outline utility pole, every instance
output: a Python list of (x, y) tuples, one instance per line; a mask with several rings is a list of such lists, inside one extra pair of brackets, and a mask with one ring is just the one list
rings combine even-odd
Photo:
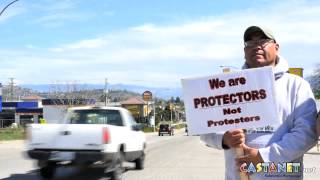
[[(2, 83), (0, 83), (0, 112), (2, 112)], [(2, 127), (1, 125), (0, 127)]]
[(171, 103), (169, 104), (171, 117), (170, 120), (171, 118), (171, 125), (173, 122), (173, 112), (172, 112), (174, 107), (173, 103), (169, 102)]
[(154, 117), (153, 122), (154, 120), (153, 125), (153, 131), (155, 132), (156, 131), (155, 127), (156, 123), (155, 119), (156, 121), (156, 115), (155, 110), (156, 112), (156, 105), (155, 96), (153, 99), (153, 109), (154, 107), (153, 114), (153, 119)]
[(14, 84), (14, 78), (9, 78), (10, 82), (9, 80), (9, 95), (10, 99), (8, 100), (13, 101), (14, 90), (14, 86), (15, 82)]
[(172, 115), (173, 117), (172, 113), (172, 109), (170, 110), (171, 114), (171, 119), (170, 117), (171, 121), (171, 125), (173, 121), (172, 120)]
[(105, 97), (105, 106), (107, 106), (108, 100), (108, 93), (107, 86), (108, 80), (109, 79), (105, 78), (105, 85), (104, 89)]

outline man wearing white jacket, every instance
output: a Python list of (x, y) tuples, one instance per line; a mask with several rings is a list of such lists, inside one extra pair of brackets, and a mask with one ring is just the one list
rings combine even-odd
[[(243, 69), (267, 66), (272, 66), (275, 79), (275, 87), (276, 101), (281, 123), (278, 127), (267, 128), (263, 131), (257, 131), (253, 129), (245, 131), (241, 129), (237, 129), (220, 134), (216, 133), (201, 135), (201, 140), (209, 146), (219, 149), (224, 149), (225, 159), (225, 180), (236, 180), (240, 179), (239, 173), (240, 167), (244, 163), (257, 165), (259, 163), (267, 163), (276, 165), (279, 163), (300, 163), (301, 167), (291, 172), (288, 168), (286, 172), (257, 172), (249, 173), (249, 179), (254, 180), (275, 179), (279, 180), (292, 179), (297, 180), (303, 179), (303, 157), (304, 153), (314, 146), (317, 140), (316, 129), (316, 105), (313, 94), (309, 85), (305, 80), (300, 77), (288, 73), (288, 64), (286, 60), (279, 56), (279, 46), (271, 31), (259, 26), (252, 26), (247, 28), (244, 34), (244, 45), (245, 61)], [(245, 155), (239, 158), (236, 158), (234, 147), (243, 147)], [(263, 107), (260, 107), (261, 111), (263, 111)]]

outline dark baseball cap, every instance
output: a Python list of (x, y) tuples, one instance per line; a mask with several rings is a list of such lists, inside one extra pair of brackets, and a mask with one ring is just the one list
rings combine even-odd
[(264, 27), (260, 26), (252, 26), (248, 27), (245, 31), (244, 36), (244, 42), (248, 41), (251, 35), (256, 32), (262, 32), (266, 37), (275, 41), (276, 41), (274, 36), (271, 30), (268, 29)]

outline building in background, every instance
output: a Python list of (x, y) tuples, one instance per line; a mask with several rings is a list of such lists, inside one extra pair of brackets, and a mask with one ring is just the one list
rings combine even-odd
[(3, 110), (0, 114), (0, 126), (1, 128), (10, 126), (12, 123), (16, 123), (21, 125), (23, 126), (28, 123), (38, 123), (40, 117), (41, 119), (43, 113), (42, 108), (38, 106), (38, 102), (26, 102), (14, 101), (12, 102), (2, 102)]
[(44, 119), (46, 123), (63, 123), (64, 118), (67, 112), (68, 108), (72, 107), (87, 106), (91, 106), (95, 105), (96, 101), (93, 99), (44, 99), (42, 100), (43, 112), (43, 119)]
[(95, 105), (95, 99), (72, 99), (74, 100), (68, 99), (44, 99), (39, 96), (29, 96), (21, 98), (23, 101), (2, 102), (3, 110), (0, 114), (0, 128), (10, 127), (13, 122), (19, 125), (24, 126), (29, 123), (40, 123), (40, 119), (44, 119), (46, 123), (61, 123), (69, 107), (82, 106)]
[(132, 97), (122, 102), (120, 102), (120, 103), (123, 108), (125, 108), (130, 111), (135, 119), (138, 123), (148, 123), (148, 116), (153, 108), (149, 107), (147, 102), (143, 100), (139, 97)]
[(42, 107), (42, 100), (46, 98), (41, 97), (37, 95), (32, 95), (28, 96), (25, 96), (20, 99), (24, 102), (36, 102), (38, 103), (38, 107)]
[[(68, 108), (72, 107), (85, 106), (101, 106), (106, 105), (102, 102), (98, 102), (94, 99), (45, 99), (39, 96), (35, 95), (21, 97), (21, 101), (2, 102), (3, 110), (0, 114), (0, 128), (10, 127), (12, 123), (24, 126), (28, 123), (40, 123), (40, 120), (43, 120), (47, 123), (63, 123), (64, 118)], [(118, 102), (109, 102), (106, 106), (112, 106), (121, 107), (125, 108), (131, 112), (135, 119), (138, 123), (151, 124), (151, 118), (154, 107), (154, 102), (149, 101), (145, 101), (140, 97), (132, 97), (124, 101)]]

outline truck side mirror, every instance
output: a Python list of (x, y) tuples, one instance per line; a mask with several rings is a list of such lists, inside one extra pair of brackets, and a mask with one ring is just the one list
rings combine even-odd
[(139, 124), (134, 124), (136, 125), (132, 125), (132, 130), (137, 131), (141, 131), (142, 130), (142, 126)]

